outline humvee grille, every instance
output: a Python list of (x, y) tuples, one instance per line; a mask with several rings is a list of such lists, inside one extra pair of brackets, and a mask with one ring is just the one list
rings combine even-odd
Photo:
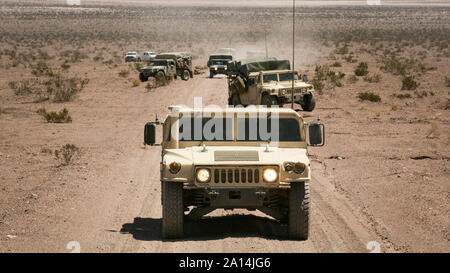
[(220, 168), (218, 169), (214, 169), (213, 175), (213, 179), (214, 183), (218, 184), (235, 183), (260, 183), (261, 179), (259, 170), (255, 168)]

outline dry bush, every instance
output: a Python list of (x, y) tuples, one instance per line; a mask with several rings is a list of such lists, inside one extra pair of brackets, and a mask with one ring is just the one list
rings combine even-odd
[(14, 91), (15, 95), (24, 95), (31, 94), (34, 92), (37, 82), (36, 80), (24, 79), (25, 80), (17, 81), (12, 81), (8, 83), (9, 87)]
[(72, 119), (68, 112), (69, 111), (65, 108), (59, 112), (48, 112), (44, 109), (46, 108), (42, 108), (37, 110), (37, 113), (43, 117), (47, 122), (52, 123), (68, 123), (72, 122)]
[(351, 84), (354, 84), (359, 81), (358, 77), (354, 76), (356, 75), (352, 75), (349, 77), (348, 78), (347, 82)]
[(411, 75), (412, 76), (404, 76), (402, 79), (402, 90), (416, 90), (419, 85), (419, 84), (415, 79), (415, 77)]
[(445, 77), (446, 86), (449, 87), (450, 87), (450, 77)]
[(355, 68), (354, 73), (357, 76), (364, 76), (368, 75), (369, 71), (368, 70), (368, 64), (366, 62), (362, 62)]
[(118, 74), (119, 76), (124, 78), (128, 77), (128, 76), (130, 72), (128, 69), (125, 69), (121, 70)]
[(61, 165), (66, 166), (70, 164), (77, 155), (79, 155), (80, 150), (76, 145), (72, 144), (66, 144), (59, 149), (54, 151), (55, 156), (61, 163)]
[(78, 93), (82, 91), (89, 81), (87, 78), (83, 79), (77, 76), (71, 77), (67, 77), (60, 74), (55, 75), (57, 76), (52, 77), (42, 83), (46, 87), (41, 95), (47, 98), (52, 97), (53, 102), (65, 102), (69, 101)]
[(381, 78), (381, 74), (377, 73), (376, 73), (372, 75), (367, 75), (363, 78), (364, 80), (365, 81), (371, 83), (376, 83), (380, 82), (382, 77)]
[(393, 96), (400, 99), (412, 98), (411, 94), (406, 93), (404, 94), (394, 94)]
[(366, 101), (376, 102), (380, 102), (381, 100), (380, 96), (374, 93), (370, 92), (362, 92), (364, 93), (359, 93), (358, 98), (363, 101), (368, 100)]
[(128, 80), (132, 83), (132, 87), (136, 87), (140, 85), (141, 81), (137, 78), (131, 78)]

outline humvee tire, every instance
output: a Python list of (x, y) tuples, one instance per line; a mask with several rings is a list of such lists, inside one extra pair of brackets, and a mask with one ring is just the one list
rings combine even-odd
[(312, 93), (310, 94), (305, 95), (303, 99), (303, 103), (301, 104), (302, 108), (304, 111), (308, 111), (310, 112), (314, 110), (315, 106), (315, 98), (313, 94)]
[(291, 187), (289, 191), (289, 235), (292, 239), (301, 240), (307, 240), (309, 233), (309, 209), (310, 205), (309, 188), (309, 182), (299, 182), (297, 183), (291, 183)]
[(261, 102), (262, 105), (266, 105), (268, 107), (272, 107), (274, 105), (278, 105), (278, 101), (276, 97), (266, 94), (264, 95), (263, 96)]
[(171, 182), (163, 182), (162, 193), (163, 212), (162, 213), (162, 234), (163, 238), (169, 239), (180, 238), (183, 236), (183, 223), (184, 219), (183, 196), (183, 183)]
[(237, 106), (237, 105), (241, 105), (241, 103), (240, 98), (238, 94), (233, 94), (230, 100), (230, 105)]
[(148, 81), (148, 77), (145, 77), (142, 72), (139, 74), (139, 80), (140, 78), (141, 82), (145, 82)]
[(189, 80), (190, 76), (189, 72), (188, 70), (184, 70), (182, 73), (182, 79), (186, 81)]
[(209, 77), (209, 78), (213, 78), (214, 76), (214, 75), (210, 70)]

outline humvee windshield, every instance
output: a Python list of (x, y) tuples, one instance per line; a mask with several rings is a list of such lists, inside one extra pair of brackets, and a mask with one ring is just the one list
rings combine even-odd
[(148, 66), (165, 66), (167, 65), (167, 61), (152, 61), (148, 63)]
[(218, 61), (212, 60), (211, 63), (213, 65), (224, 65), (227, 63), (224, 61)]
[(292, 81), (292, 75), (293, 77), (294, 76), (294, 80), (298, 80), (298, 78), (299, 80), (298, 75), (296, 71), (294, 74), (290, 72), (288, 73), (280, 73), (279, 76), (279, 81)]
[[(233, 119), (229, 118), (181, 118), (179, 121), (179, 141), (254, 141), (268, 141), (270, 140), (283, 142), (294, 141), (302, 141), (300, 133), (300, 129), (298, 120), (291, 118), (268, 119), (248, 118), (237, 118), (237, 129), (236, 136), (233, 135)], [(272, 133), (272, 128), (277, 131)], [(275, 129), (278, 126), (278, 130)]]
[(277, 81), (278, 80), (277, 78), (277, 74), (266, 74), (268, 75), (263, 75), (263, 82), (266, 83), (273, 81)]

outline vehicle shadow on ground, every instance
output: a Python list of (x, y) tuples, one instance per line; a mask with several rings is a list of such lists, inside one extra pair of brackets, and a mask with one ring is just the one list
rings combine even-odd
[[(183, 238), (177, 241), (216, 240), (231, 237), (258, 237), (277, 240), (288, 240), (287, 234), (288, 230), (287, 224), (282, 224), (277, 221), (266, 217), (262, 217), (251, 215), (227, 215), (229, 216), (209, 217), (203, 217), (202, 219), (195, 221), (186, 220), (184, 227), (185, 233)], [(134, 239), (145, 241), (166, 241), (162, 236), (162, 219), (146, 218), (136, 217), (132, 223), (124, 223), (120, 231), (123, 234), (132, 234)]]

